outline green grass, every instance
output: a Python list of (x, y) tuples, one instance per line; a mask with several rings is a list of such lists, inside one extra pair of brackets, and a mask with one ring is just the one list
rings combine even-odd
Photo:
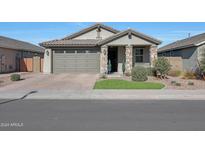
[(94, 89), (161, 89), (165, 86), (164, 85), (160, 83), (146, 82), (138, 82), (122, 80), (113, 79), (110, 79), (106, 80), (100, 80), (95, 83)]

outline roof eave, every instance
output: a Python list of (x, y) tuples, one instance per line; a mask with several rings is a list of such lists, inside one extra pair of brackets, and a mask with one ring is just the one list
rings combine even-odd
[(97, 45), (42, 45), (46, 48), (52, 48), (56, 47), (59, 48), (64, 47), (62, 48), (67, 47), (97, 47)]
[(115, 35), (116, 36), (112, 36), (106, 39), (99, 42), (98, 45), (104, 45), (108, 43), (117, 39), (126, 35), (130, 32), (132, 33), (130, 34), (132, 34), (143, 39), (144, 39), (157, 45), (161, 44), (161, 41), (150, 37), (141, 33), (136, 32), (133, 30), (129, 29), (129, 30), (124, 31)]
[(191, 44), (189, 45), (178, 47), (166, 49), (160, 51), (160, 49), (159, 47), (158, 53), (170, 51), (183, 49), (193, 47), (195, 47), (199, 46), (195, 44)]
[(105, 29), (116, 34), (116, 33), (121, 32), (117, 30), (102, 24), (95, 24), (87, 28), (83, 29), (80, 31), (72, 34), (63, 38), (62, 40), (72, 39), (86, 33), (94, 29), (99, 26), (101, 26), (101, 28)]

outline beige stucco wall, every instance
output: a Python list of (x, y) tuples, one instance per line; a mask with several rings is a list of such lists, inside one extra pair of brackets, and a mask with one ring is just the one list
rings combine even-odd
[(127, 36), (129, 35), (126, 35), (122, 37), (110, 42), (107, 44), (105, 45), (151, 45), (154, 44), (150, 42), (135, 36), (136, 35), (132, 35), (131, 39)]
[(180, 57), (166, 57), (169, 61), (171, 65), (171, 70), (178, 70), (183, 71), (183, 69), (182, 58)]
[(50, 74), (52, 71), (52, 50), (50, 49), (45, 49), (44, 56), (44, 62), (43, 67), (44, 65), (43, 70), (43, 72), (47, 74)]
[[(96, 39), (97, 37), (97, 28), (93, 30), (79, 36), (74, 38), (75, 39)], [(101, 29), (100, 36), (103, 40), (104, 39), (108, 37), (109, 37), (114, 34), (115, 33), (113, 33), (102, 28)]]
[(197, 56), (198, 56), (197, 52), (197, 48), (195, 47), (191, 48), (188, 48), (180, 50), (183, 64), (183, 70), (186, 71), (195, 71), (198, 67)]
[(200, 61), (202, 57), (202, 53), (203, 55), (205, 52), (205, 45), (200, 45), (202, 46), (199, 46), (197, 50), (198, 52), (198, 60)]
[[(19, 51), (8, 49), (0, 48), (0, 69), (0, 73), (12, 72), (16, 70), (16, 55), (18, 52)], [(1, 58), (2, 56), (5, 58)]]

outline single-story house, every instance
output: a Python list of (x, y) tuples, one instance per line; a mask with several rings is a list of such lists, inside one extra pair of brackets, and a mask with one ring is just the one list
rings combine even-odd
[(173, 57), (181, 57), (182, 61), (182, 67), (184, 71), (194, 71), (198, 68), (200, 60), (201, 55), (204, 51), (205, 53), (205, 33), (197, 35), (181, 40), (177, 41), (162, 47), (158, 49), (158, 56)]
[(122, 66), (124, 62), (126, 71), (130, 73), (133, 66), (140, 65), (148, 67), (152, 66), (154, 58), (157, 58), (157, 46), (162, 42), (149, 36), (131, 29), (123, 31), (119, 31), (111, 27), (101, 24), (96, 24), (64, 38), (58, 40), (54, 40), (41, 43), (39, 44), (45, 48), (44, 61), (44, 72), (47, 73), (79, 72), (84, 72), (107, 73), (108, 69), (108, 63), (111, 63), (111, 72), (117, 72), (122, 73)]
[(19, 72), (21, 68), (19, 67), (21, 67), (20, 62), (21, 64), (21, 59), (26, 58), (30, 58), (34, 56), (39, 56), (43, 57), (44, 53), (44, 49), (41, 47), (34, 45), (30, 43), (21, 41), (6, 37), (2, 36), (0, 36), (0, 73), (17, 72)]

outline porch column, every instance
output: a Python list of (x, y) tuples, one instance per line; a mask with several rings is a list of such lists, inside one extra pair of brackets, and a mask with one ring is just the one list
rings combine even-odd
[(107, 69), (108, 57), (108, 46), (103, 46), (101, 47), (100, 58), (100, 73), (105, 74), (103, 73), (107, 73)]
[(53, 66), (52, 61), (52, 50), (50, 49), (45, 49), (44, 56), (44, 57), (43, 72), (47, 74), (50, 74), (52, 70), (52, 64)]
[(150, 48), (150, 64), (152, 68), (154, 65), (154, 60), (157, 59), (157, 46), (156, 45), (152, 45)]
[(125, 53), (126, 60), (125, 69), (125, 73), (131, 73), (132, 67), (133, 52), (133, 48), (130, 44), (129, 46), (126, 46)]

